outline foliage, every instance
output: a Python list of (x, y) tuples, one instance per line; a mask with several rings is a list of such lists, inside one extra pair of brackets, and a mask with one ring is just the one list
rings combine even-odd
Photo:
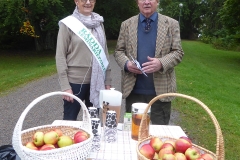
[(235, 35), (233, 34), (237, 34), (237, 39), (240, 39), (240, 20), (239, 11), (240, 5), (239, 0), (226, 0), (224, 3), (224, 4), (219, 13), (221, 22), (222, 22), (230, 34)]
[(219, 37), (226, 31), (224, 31), (222, 23), (219, 21), (220, 17), (218, 14), (219, 10), (222, 8), (224, 0), (212, 0), (208, 1), (204, 1), (201, 3), (204, 3), (204, 10), (202, 10), (204, 14), (202, 16), (202, 23), (200, 28), (202, 33), (200, 34), (206, 35), (212, 37)]
[[(202, 17), (205, 10), (205, 3), (202, 2), (204, 1), (194, 0), (184, 0), (180, 1), (176, 0), (163, 0), (165, 1), (160, 1), (160, 5), (159, 7), (160, 13), (171, 17), (179, 21), (180, 20), (181, 33), (181, 37), (185, 39), (196, 39), (199, 33), (200, 33), (200, 29), (202, 22), (201, 16)], [(182, 8), (178, 6), (181, 2), (183, 4)]]
[(96, 3), (94, 11), (98, 13), (102, 16), (103, 16), (105, 21), (104, 24), (107, 38), (110, 39), (116, 39), (118, 36), (119, 31), (121, 23), (125, 20), (129, 18), (134, 15), (138, 14), (139, 11), (137, 7), (136, 1), (134, 0), (128, 1), (130, 0), (97, 0)]
[[(0, 2), (0, 19), (2, 23), (0, 25), (0, 30), (4, 32), (0, 32), (0, 48), (17, 48), (22, 49), (26, 47), (26, 42), (30, 39), (31, 42), (36, 42), (34, 43), (37, 51), (42, 50), (55, 49), (56, 42), (58, 29), (58, 21), (68, 15), (72, 14), (75, 7), (74, 1), (64, 0), (5, 0)], [(107, 38), (117, 38), (120, 26), (122, 21), (137, 13), (136, 1), (120, 0), (97, 0), (95, 8), (95, 11), (104, 17), (105, 21), (104, 25), (106, 30)], [(27, 37), (20, 33), (30, 33), (28, 35), (33, 37)], [(39, 36), (36, 40), (36, 36), (31, 36), (34, 34)], [(28, 23), (32, 24), (26, 28), (26, 24), (30, 24)], [(24, 29), (30, 31), (32, 32), (24, 32)]]
[(23, 34), (29, 35), (29, 36), (38, 38), (39, 36), (36, 35), (35, 32), (34, 28), (30, 23), (28, 19), (26, 22), (23, 22), (23, 25), (20, 30), (20, 33)]
[(206, 6), (205, 14), (203, 18), (203, 22), (201, 26), (202, 36), (199, 38), (204, 42), (211, 43), (215, 48), (227, 50), (239, 50), (238, 46), (240, 42), (240, 31), (239, 33), (240, 27), (240, 20), (238, 12), (238, 9), (240, 4), (235, 0), (221, 0), (215, 1), (217, 0), (212, 0), (210, 1), (205, 1), (203, 2), (207, 5)]
[[(0, 19), (2, 22), (0, 25), (0, 29), (4, 31), (0, 33), (0, 42), (4, 44), (8, 44), (10, 38), (15, 44), (21, 44), (19, 39), (23, 40), (27, 36), (21, 36), (20, 31), (24, 31), (20, 29), (24, 29), (26, 22), (32, 24), (27, 27), (32, 30), (34, 33), (40, 37), (37, 39), (33, 36), (32, 40), (35, 43), (37, 50), (50, 49), (55, 48), (55, 41), (58, 29), (58, 21), (69, 13), (66, 9), (69, 8), (70, 4), (74, 4), (74, 2), (70, 3), (66, 0), (62, 1), (63, 0), (15, 0), (13, 1), (8, 0), (4, 1), (0, 1)], [(16, 48), (22, 45), (18, 45), (16, 46), (12, 46), (12, 48)], [(27, 43), (24, 40), (23, 43)], [(19, 38), (14, 37), (20, 37)]]
[[(35, 46), (37, 50), (55, 50), (58, 28), (58, 21), (63, 18), (72, 13), (75, 6), (74, 1), (62, 0), (0, 0), (0, 31), (0, 48), (9, 49), (7, 48), (23, 49)], [(240, 3), (236, 0), (160, 0), (159, 12), (180, 21), (181, 37), (185, 39), (195, 39), (201, 34), (201, 39), (210, 43), (215, 42), (216, 46), (226, 47), (226, 43), (230, 40), (231, 44), (227, 45), (231, 50), (231, 46), (236, 46), (232, 42), (240, 44), (240, 18), (238, 12)], [(117, 39), (121, 23), (130, 17), (139, 13), (139, 11), (135, 0), (97, 0), (94, 11), (103, 16), (105, 21), (104, 23), (107, 39)], [(32, 29), (32, 33), (38, 36), (38, 38), (20, 34), (21, 28), (24, 28), (24, 22), (30, 23), (29, 28)], [(180, 10), (179, 3), (183, 3), (183, 6)]]

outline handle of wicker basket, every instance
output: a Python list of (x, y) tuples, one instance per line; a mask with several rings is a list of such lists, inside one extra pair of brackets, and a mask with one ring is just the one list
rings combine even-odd
[(224, 142), (223, 137), (220, 126), (216, 118), (208, 107), (203, 103), (199, 100), (193, 97), (187, 95), (176, 93), (165, 93), (167, 94), (162, 94), (157, 96), (151, 100), (148, 104), (147, 108), (145, 110), (140, 124), (139, 133), (139, 137), (138, 141), (141, 141), (150, 136), (148, 132), (146, 132), (147, 122), (147, 113), (151, 105), (156, 101), (162, 98), (169, 97), (179, 97), (194, 101), (195, 102), (201, 106), (209, 115), (212, 120), (215, 127), (216, 133), (216, 152), (217, 160), (224, 160), (225, 153), (224, 148)]
[(69, 96), (73, 98), (80, 103), (81, 106), (83, 110), (83, 121), (82, 128), (83, 128), (91, 132), (92, 132), (91, 122), (90, 115), (88, 111), (86, 106), (85, 105), (79, 98), (74, 95), (64, 92), (52, 92), (45, 94), (37, 98), (30, 103), (25, 109), (22, 113), (14, 129), (13, 136), (14, 141), (19, 144), (20, 147), (22, 145), (21, 138), (21, 133), (23, 122), (26, 116), (30, 109), (32, 109), (34, 106), (35, 105), (42, 100), (51, 96), (58, 95), (64, 95)]

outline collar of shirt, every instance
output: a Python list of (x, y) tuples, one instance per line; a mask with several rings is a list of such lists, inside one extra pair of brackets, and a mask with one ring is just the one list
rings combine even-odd
[[(155, 12), (149, 17), (153, 22), (156, 21), (157, 17), (157, 12)], [(146, 23), (144, 21), (146, 17), (141, 13), (140, 14), (140, 22), (142, 23)]]

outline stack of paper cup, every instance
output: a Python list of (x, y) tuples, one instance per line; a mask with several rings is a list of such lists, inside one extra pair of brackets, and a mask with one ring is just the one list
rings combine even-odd
[(117, 116), (115, 111), (111, 110), (109, 110), (108, 112), (107, 110), (106, 116), (106, 120), (104, 130), (104, 137), (105, 141), (109, 143), (114, 142), (117, 140), (117, 122), (116, 118)]
[(91, 118), (92, 131), (93, 135), (94, 135), (92, 144), (91, 151), (96, 151), (100, 150), (100, 146), (101, 134), (101, 128), (100, 119), (98, 118)]
[(91, 118), (92, 130), (93, 135), (95, 136), (96, 135), (100, 135), (100, 127), (101, 127), (100, 123), (100, 119), (98, 118)]
[(88, 107), (88, 110), (91, 118), (98, 118), (98, 111), (96, 107)]

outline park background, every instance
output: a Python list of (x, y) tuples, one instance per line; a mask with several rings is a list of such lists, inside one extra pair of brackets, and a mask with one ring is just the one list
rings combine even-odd
[[(240, 110), (240, 83), (239, 85), (240, 76), (239, 72), (240, 62), (239, 42), (240, 36), (240, 18), (238, 13), (239, 3), (235, 0), (185, 0), (180, 1), (166, 0), (161, 0), (159, 6), (159, 12), (169, 16), (179, 21), (181, 32), (182, 44), (185, 55), (181, 64), (176, 68), (178, 92), (192, 96), (197, 98), (206, 104), (214, 114), (219, 122), (224, 136), (226, 155), (226, 160), (238, 160), (240, 156), (240, 120), (239, 116)], [(65, 0), (19, 0), (9, 1), (0, 1), (0, 18), (1, 22), (0, 27), (0, 92), (1, 97), (7, 96), (20, 87), (38, 79), (56, 74), (55, 57), (56, 38), (58, 30), (58, 21), (64, 17), (72, 13), (74, 7), (74, 2)], [(208, 115), (201, 110), (198, 106), (181, 99), (175, 99), (173, 108), (179, 115), (178, 119), (175, 123), (181, 126), (185, 131), (193, 140), (193, 142), (210, 150), (215, 151), (215, 145), (216, 141), (214, 127)], [(113, 54), (121, 22), (138, 13), (138, 9), (135, 0), (97, 0), (96, 6), (94, 11), (103, 16), (105, 20), (104, 24), (108, 41), (109, 53)], [(1, 112), (9, 106), (0, 105)], [(4, 123), (4, 119), (1, 119), (1, 123)]]

